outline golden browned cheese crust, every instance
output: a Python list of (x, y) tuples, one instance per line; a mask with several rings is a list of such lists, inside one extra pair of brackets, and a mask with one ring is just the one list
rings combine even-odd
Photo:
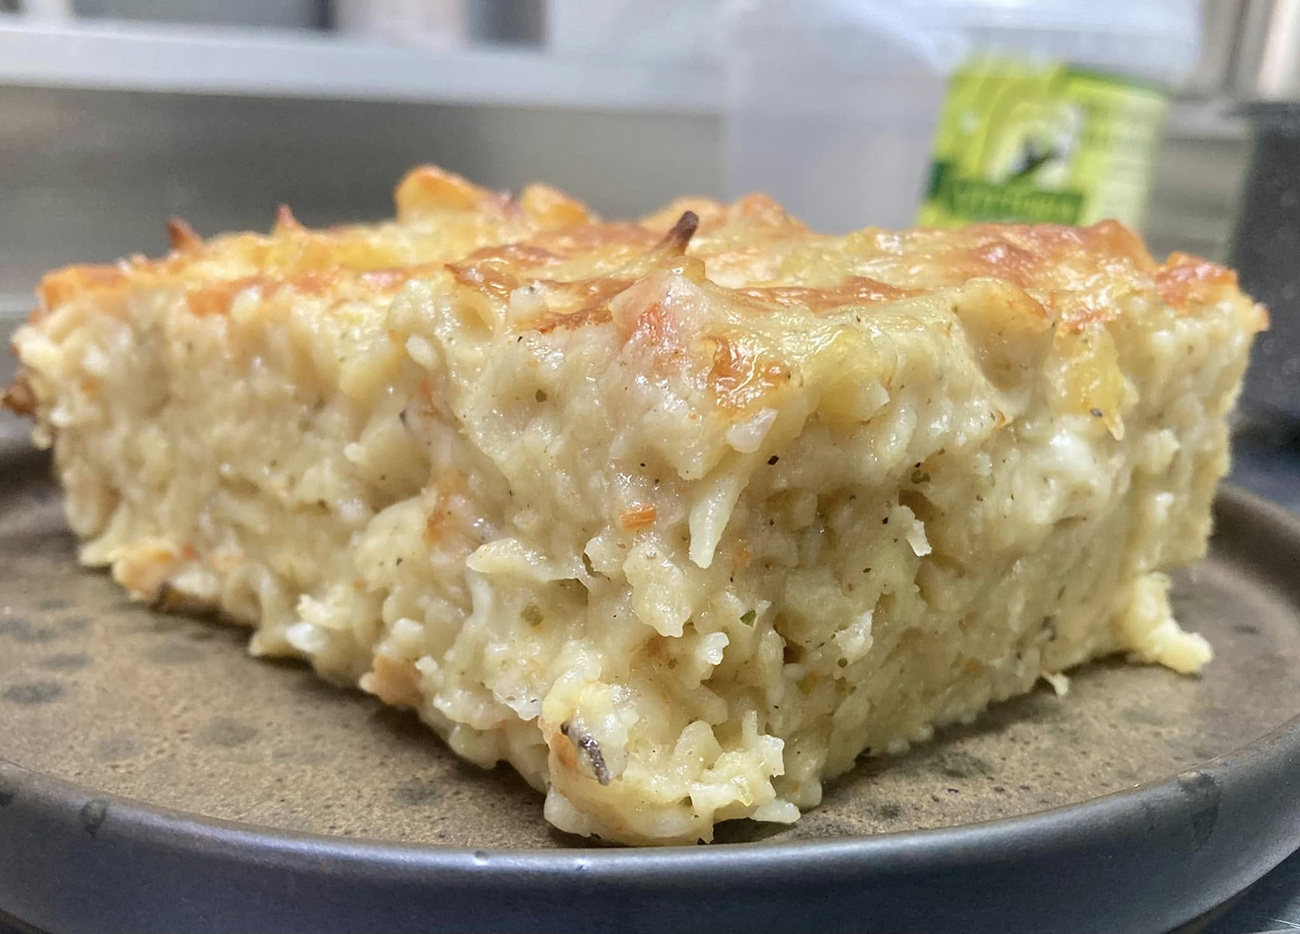
[(396, 293), (408, 280), (485, 244), (520, 239), (549, 228), (588, 223), (592, 217), (583, 205), (544, 185), (531, 186), (517, 199), (474, 186), (461, 177), (427, 165), (409, 173), (396, 192), (397, 220), (377, 225), (344, 225), (322, 230), (304, 229), (286, 205), (280, 205), (270, 236), (247, 233), (224, 235), (204, 242), (183, 219), (172, 217), (166, 223), (173, 251), (160, 261), (135, 256), (112, 265), (74, 265), (46, 274), (37, 290), (38, 306), (32, 317), (93, 292), (105, 304), (132, 290), (170, 286), (184, 287), (189, 310), (196, 314), (226, 314), (235, 295), (248, 288), (260, 288), (268, 297), (281, 290), (343, 298)]
[(166, 221), (173, 252), (159, 261), (136, 256), (114, 265), (71, 265), (43, 277), (33, 321), (48, 310), (90, 293), (109, 304), (119, 292), (166, 285), (183, 286), (191, 313), (226, 314), (236, 294), (257, 287), (267, 299), (280, 290), (347, 298), (394, 294), (411, 279), (429, 275), (448, 261), (458, 282), (501, 300), (525, 282), (562, 283), (572, 307), (562, 307), (541, 326), (573, 327), (602, 320), (603, 304), (670, 257), (683, 255), (697, 230), (705, 242), (691, 252), (708, 262), (739, 308), (800, 307), (820, 313), (851, 305), (866, 306), (895, 302), (989, 277), (1016, 286), (1054, 312), (1058, 325), (1074, 330), (1117, 314), (1119, 298), (1149, 286), (1173, 309), (1208, 303), (1238, 287), (1234, 271), (1182, 252), (1157, 265), (1138, 237), (1113, 220), (1083, 227), (978, 224), (956, 230), (883, 231), (869, 228), (844, 238), (815, 235), (764, 196), (754, 195), (728, 206), (702, 198), (683, 199), (637, 223), (597, 223), (584, 205), (544, 185), (531, 186), (519, 199), (481, 189), (433, 166), (411, 172), (397, 189), (398, 216), (394, 224), (342, 226), (318, 231), (305, 229), (282, 204), (271, 235), (234, 234), (203, 241), (182, 218)]
[(173, 218), (167, 258), (65, 268), (44, 278), (32, 319), (13, 339), (23, 367), (3, 404), (35, 419), (34, 440), (51, 446), (84, 562), (107, 566), (131, 593), (172, 607), (211, 606), (253, 627), (253, 652), (302, 656), (327, 676), (415, 710), (461, 755), (484, 766), (507, 760), (546, 795), (545, 816), (562, 829), (636, 844), (707, 840), (722, 819), (795, 820), (862, 752), (893, 753), (1044, 679), (1063, 691), (1065, 669), (1111, 652), (1193, 673), (1211, 657), (1208, 644), (1173, 621), (1164, 573), (1204, 552), (1215, 484), (1227, 467), (1227, 420), (1263, 310), (1240, 293), (1231, 270), (1179, 253), (1160, 263), (1119, 223), (815, 234), (761, 194), (729, 204), (688, 197), (636, 222), (599, 222), (579, 202), (539, 185), (512, 199), (426, 166), (399, 184), (393, 221), (309, 231), (283, 207), (270, 233), (202, 237)]

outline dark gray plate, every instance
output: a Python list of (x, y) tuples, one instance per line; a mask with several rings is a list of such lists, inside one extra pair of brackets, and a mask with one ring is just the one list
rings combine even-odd
[(128, 601), (104, 575), (78, 568), (44, 458), (0, 437), (0, 910), (51, 931), (639, 930), (1068, 932), (1163, 932), (1202, 914), (1256, 880), (1300, 843), (1300, 595), (1300, 521), (1237, 490), (1223, 490), (1211, 556), (1176, 582), (1176, 602), (1183, 621), (1210, 637), (1219, 655), (1200, 679), (1107, 661), (1082, 668), (1065, 700), (1044, 689), (997, 707), (974, 726), (943, 731), (935, 742), (898, 759), (870, 761), (829, 787), (825, 803), (791, 828), (727, 825), (720, 836), (734, 845), (657, 850), (593, 849), (553, 831), (541, 819), (541, 798), (505, 768), (485, 773), (459, 762), (414, 718), (320, 683), (301, 666), (250, 660), (242, 651), (244, 633), (214, 622), (159, 615)]

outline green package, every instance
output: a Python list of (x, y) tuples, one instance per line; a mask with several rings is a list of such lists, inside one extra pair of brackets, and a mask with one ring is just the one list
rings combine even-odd
[(1059, 65), (1044, 66), (998, 58), (978, 58), (967, 63), (953, 75), (936, 130), (933, 164), (917, 223), (924, 226), (949, 227), (980, 221), (1013, 221), (1085, 224), (1112, 217), (1134, 226), (1139, 226), (1167, 97), (1157, 88), (1110, 76)]

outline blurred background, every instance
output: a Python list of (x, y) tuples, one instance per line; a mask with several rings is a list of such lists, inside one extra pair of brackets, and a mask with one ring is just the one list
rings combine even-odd
[(726, 197), (766, 189), (815, 227), (830, 229), (980, 219), (933, 205), (955, 191), (940, 174), (957, 164), (935, 154), (941, 135), (981, 132), (989, 101), (973, 96), (959, 113), (951, 102), (981, 55), (1031, 71), (1031, 94), (1054, 103), (1061, 74), (1102, 76), (1055, 116), (1031, 115), (975, 196), (1006, 195), (1005, 179), (1036, 178), (1034, 191), (1082, 186), (1098, 210), (1140, 225), (1157, 255), (1180, 249), (1235, 263), (1279, 323), (1265, 352), (1278, 357), (1250, 390), (1261, 411), (1296, 413), (1295, 316), (1286, 305), (1297, 296), (1297, 60), (1300, 53), (1300, 2), (1252, 0), (658, 0), (0, 0), (0, 335), (30, 308), (32, 287), (43, 271), (59, 264), (165, 251), (163, 219), (180, 213), (204, 234), (235, 228), (267, 229), (276, 203), (286, 202), (310, 225), (388, 214), (393, 183), (412, 163), (433, 162), (500, 189), (543, 179), (582, 198), (605, 216), (635, 216), (682, 192)]

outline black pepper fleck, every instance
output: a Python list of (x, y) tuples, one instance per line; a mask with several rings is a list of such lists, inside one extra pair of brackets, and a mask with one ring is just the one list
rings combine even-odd
[(561, 726), (561, 733), (570, 739), (576, 747), (586, 755), (600, 784), (604, 786), (609, 785), (611, 778), (597, 740), (588, 732), (584, 729), (574, 726), (571, 721), (565, 721)]

